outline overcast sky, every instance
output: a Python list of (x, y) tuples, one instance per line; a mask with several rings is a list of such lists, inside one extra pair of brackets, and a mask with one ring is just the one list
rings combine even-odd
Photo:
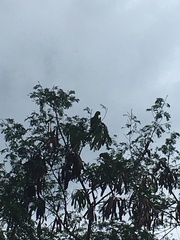
[(30, 100), (27, 95), (39, 80), (43, 87), (57, 85), (65, 90), (74, 89), (81, 102), (82, 108), (88, 106), (96, 110), (101, 103), (108, 107), (107, 121), (113, 125), (113, 131), (121, 127), (122, 115), (131, 109), (142, 119), (145, 114), (144, 110), (152, 104), (156, 98), (169, 96), (168, 100), (172, 107), (174, 124), (179, 128), (180, 76), (180, 1), (158, 0), (145, 1), (137, 0), (55, 0), (51, 1), (47, 0), (0, 0), (0, 108), (2, 117), (15, 117), (19, 120), (27, 116), (31, 110)]
[(27, 96), (38, 81), (45, 87), (50, 87), (57, 85), (64, 90), (75, 90), (78, 97), (81, 101), (79, 110), (88, 106), (94, 110), (99, 109), (99, 105), (103, 104), (109, 109), (106, 120), (114, 134), (119, 133), (123, 122), (123, 114), (132, 109), (140, 119), (148, 118), (144, 110), (152, 104), (157, 97), (168, 97), (168, 101), (171, 105), (172, 121), (175, 130), (180, 130), (180, 111), (179, 106), (180, 98), (180, 0), (174, 0), (65, 0), (0, 0), (0, 114), (2, 118), (11, 117), (21, 121), (33, 110), (33, 106)]

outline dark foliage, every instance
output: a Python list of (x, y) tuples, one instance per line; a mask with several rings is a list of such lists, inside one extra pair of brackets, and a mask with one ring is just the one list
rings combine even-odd
[[(170, 107), (163, 98), (158, 98), (152, 107), (146, 110), (153, 116), (150, 123), (142, 127), (140, 121), (131, 113), (126, 115), (127, 119), (125, 141), (118, 144), (109, 134), (107, 127), (101, 118), (101, 114), (98, 110), (94, 115), (89, 108), (85, 109), (88, 117), (68, 116), (68, 109), (75, 103), (79, 101), (75, 96), (73, 91), (65, 92), (57, 87), (50, 89), (37, 85), (29, 96), (39, 107), (39, 112), (33, 112), (26, 120), (26, 127), (10, 118), (0, 122), (1, 132), (4, 136), (7, 147), (1, 151), (2, 161), (0, 167), (0, 211), (1, 239), (18, 239), (23, 240), (50, 239), (101, 240), (117, 240), (141, 239), (154, 240), (163, 238), (163, 230), (169, 232), (179, 225), (180, 219), (180, 201), (177, 194), (180, 180), (179, 161), (179, 152), (176, 147), (176, 143), (179, 137), (179, 133), (170, 131), (170, 116), (166, 109)], [(97, 161), (87, 162), (82, 159), (82, 151), (87, 155), (89, 150), (97, 152)]]

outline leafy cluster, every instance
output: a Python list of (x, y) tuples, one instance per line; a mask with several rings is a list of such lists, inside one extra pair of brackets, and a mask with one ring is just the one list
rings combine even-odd
[[(142, 127), (140, 121), (131, 113), (126, 115), (127, 119), (125, 141), (120, 143), (110, 136), (106, 125), (101, 118), (101, 114), (98, 110), (94, 115), (89, 108), (85, 109), (88, 117), (68, 116), (68, 109), (79, 101), (75, 96), (74, 91), (65, 92), (57, 87), (51, 89), (45, 88), (37, 84), (30, 96), (40, 109), (33, 112), (25, 121), (25, 126), (9, 118), (0, 122), (1, 132), (4, 136), (6, 147), (1, 152), (3, 159), (0, 166), (0, 224), (1, 228), (0, 239), (19, 239), (23, 240), (58, 239), (90, 240), (111, 239), (116, 240), (142, 239), (153, 240), (163, 238), (163, 234), (157, 235), (164, 230), (170, 231), (179, 225), (180, 219), (180, 201), (176, 191), (179, 187), (180, 174), (179, 167), (179, 152), (176, 147), (179, 133), (170, 131), (170, 116), (166, 109), (170, 107), (163, 98), (158, 98), (152, 107), (146, 110), (152, 114), (150, 123)], [(89, 150), (97, 153), (97, 160), (89, 162), (82, 159), (82, 155), (88, 154)]]

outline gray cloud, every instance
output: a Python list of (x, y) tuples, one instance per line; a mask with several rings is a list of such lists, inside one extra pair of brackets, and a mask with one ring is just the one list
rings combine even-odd
[(142, 115), (145, 108), (151, 104), (156, 97), (169, 95), (169, 99), (175, 106), (179, 100), (177, 86), (179, 86), (179, 54), (180, 32), (178, 27), (180, 22), (179, 12), (180, 6), (179, 1), (137, 1), (109, 1), (105, 0), (91, 1), (47, 1), (38, 0), (30, 1), (19, 0), (13, 2), (9, 0), (4, 1), (0, 0), (0, 7), (0, 86), (1, 90), (0, 103), (3, 117), (8, 115), (19, 116), (27, 115), (32, 106), (28, 109), (29, 100), (25, 100), (27, 95), (38, 80), (45, 86), (59, 85), (62, 89), (75, 89), (83, 107), (88, 105), (93, 108), (97, 108), (101, 102), (109, 108), (109, 115), (107, 121), (112, 122), (115, 130), (123, 113), (132, 108)]

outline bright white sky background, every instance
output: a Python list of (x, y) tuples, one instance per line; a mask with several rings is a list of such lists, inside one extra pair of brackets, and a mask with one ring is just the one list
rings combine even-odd
[(180, 131), (180, 12), (180, 0), (30, 0), (0, 0), (0, 118), (11, 117), (21, 122), (35, 107), (27, 96), (32, 90), (33, 86), (39, 82), (45, 87), (51, 87), (57, 85), (64, 90), (76, 90), (76, 96), (82, 101), (76, 106), (80, 115), (82, 109), (88, 106), (95, 110), (101, 110), (100, 103), (108, 107), (108, 113), (105, 120), (109, 126), (112, 134), (121, 134), (121, 128), (125, 121), (123, 114), (131, 110), (141, 119), (146, 119), (150, 116), (144, 110), (152, 105), (157, 97), (167, 97), (171, 107), (173, 130)]

